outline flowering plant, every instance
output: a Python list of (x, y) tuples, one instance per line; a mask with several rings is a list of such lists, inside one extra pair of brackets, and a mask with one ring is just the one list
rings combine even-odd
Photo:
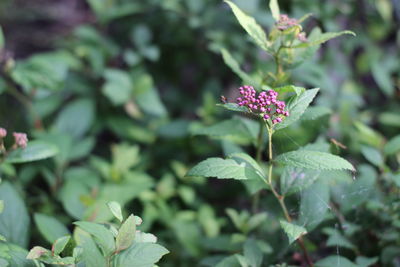
[[(248, 130), (249, 135), (257, 133), (253, 141), (256, 152), (255, 159), (241, 149), (230, 148), (236, 152), (226, 152), (227, 158), (212, 157), (201, 162), (195, 166), (188, 172), (188, 176), (196, 176), (215, 177), (221, 179), (234, 179), (243, 181), (250, 192), (254, 194), (253, 202), (258, 203), (260, 191), (269, 190), (278, 202), (283, 213), (283, 218), (279, 219), (279, 223), (289, 239), (289, 244), (297, 240), (304, 256), (300, 261), (313, 267), (313, 260), (302, 237), (313, 229), (315, 225), (308, 224), (309, 218), (295, 217), (290, 213), (285, 201), (290, 194), (297, 193), (309, 187), (315, 183), (322, 173), (332, 171), (356, 171), (352, 164), (339, 156), (329, 153), (329, 147), (315, 144), (277, 155), (273, 152), (273, 135), (300, 120), (319, 91), (318, 88), (306, 90), (305, 88), (287, 84), (290, 78), (287, 70), (296, 67), (323, 43), (330, 39), (343, 34), (354, 34), (349, 31), (334, 33), (322, 33), (315, 28), (307, 38), (300, 24), (307, 16), (297, 20), (280, 14), (277, 2), (272, 0), (270, 6), (272, 14), (276, 21), (268, 37), (261, 26), (232, 2), (226, 0), (239, 22), (257, 45), (274, 59), (275, 65), (275, 72), (266, 72), (261, 75), (250, 75), (241, 70), (238, 64), (225, 48), (221, 51), (228, 66), (246, 82), (252, 84), (239, 87), (236, 102), (227, 102), (225, 97), (221, 106), (231, 111), (239, 112), (256, 119), (256, 121), (237, 117), (234, 124), (221, 123), (216, 125), (195, 130), (195, 134), (203, 134), (211, 137), (220, 136), (235, 136), (237, 124), (243, 124)], [(226, 263), (239, 262), (252, 266), (260, 266), (262, 259), (262, 248), (256, 245), (251, 245), (246, 241), (244, 247), (244, 255), (236, 254), (225, 259)], [(268, 161), (264, 163), (262, 155), (266, 144), (268, 148)], [(311, 110), (314, 116), (321, 116), (318, 110)], [(225, 125), (233, 125), (229, 130)], [(254, 253), (249, 253), (249, 248)], [(247, 235), (245, 239), (249, 240)]]

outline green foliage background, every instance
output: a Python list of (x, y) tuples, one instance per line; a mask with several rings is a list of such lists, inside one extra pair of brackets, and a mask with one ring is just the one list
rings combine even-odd
[[(18, 165), (11, 159), (0, 165), (0, 198), (5, 205), (0, 217), (0, 233), (8, 242), (0, 241), (0, 266), (34, 266), (25, 259), (27, 250), (37, 245), (48, 247), (59, 237), (74, 232), (74, 221), (109, 222), (115, 219), (106, 204), (113, 200), (122, 205), (124, 216), (133, 213), (143, 218), (142, 231), (151, 232), (170, 253), (163, 257), (160, 266), (236, 266), (231, 255), (238, 252), (253, 260), (250, 266), (267, 266), (275, 264), (300, 265), (297, 245), (290, 245), (276, 218), (281, 213), (269, 192), (254, 196), (256, 185), (186, 176), (188, 170), (207, 157), (228, 155), (234, 152), (255, 153), (252, 145), (257, 137), (256, 126), (248, 118), (237, 116), (229, 120), (229, 113), (217, 105), (222, 94), (233, 103), (236, 89), (243, 84), (259, 85), (263, 73), (274, 69), (273, 59), (254, 45), (237, 22), (228, 5), (218, 0), (162, 0), (134, 1), (125, 0), (49, 1), (4, 0), (0, 4), (1, 46), (0, 109), (0, 126), (12, 131), (28, 133), (29, 138), (58, 152), (54, 158)], [(336, 1), (280, 0), (280, 12), (298, 18), (308, 13), (313, 14), (304, 24), (305, 31), (317, 26), (325, 32), (336, 32), (348, 29), (356, 33), (356, 37), (342, 36), (322, 45), (317, 54), (301, 62), (288, 79), (297, 86), (320, 89), (313, 105), (295, 125), (275, 133), (274, 149), (282, 153), (308, 145), (321, 152), (330, 151), (347, 159), (357, 168), (355, 173), (324, 172), (314, 179), (312, 174), (297, 169), (282, 171), (281, 189), (303, 174), (313, 179), (305, 189), (301, 183), (288, 200), (289, 210), (301, 210), (295, 216), (310, 233), (306, 245), (319, 266), (400, 266), (400, 90), (400, 3), (396, 1), (350, 0)], [(265, 0), (236, 0), (236, 4), (268, 30), (275, 23)], [(8, 136), (5, 144), (13, 144)]]

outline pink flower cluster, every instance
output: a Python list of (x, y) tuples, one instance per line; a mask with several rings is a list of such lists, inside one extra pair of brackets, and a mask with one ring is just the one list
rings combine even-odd
[(2, 139), (6, 137), (7, 136), (7, 132), (6, 129), (0, 127), (0, 139)]
[(15, 145), (16, 143), (17, 147), (26, 148), (28, 141), (27, 135), (24, 133), (20, 133), (14, 132), (13, 134), (15, 141)]
[(248, 107), (250, 111), (261, 115), (264, 120), (271, 119), (273, 124), (282, 122), (282, 119), (289, 116), (289, 112), (284, 110), (286, 105), (284, 101), (277, 100), (278, 94), (276, 91), (272, 90), (264, 91), (260, 92), (257, 97), (255, 89), (251, 86), (246, 85), (239, 88), (239, 92), (241, 96), (237, 98), (237, 102), (239, 106), (243, 106)]
[[(24, 148), (28, 147), (27, 146), (28, 141), (27, 134), (14, 132), (13, 134), (15, 142), (13, 147), (15, 148), (19, 147)], [(7, 130), (3, 128), (0, 127), (0, 144), (3, 149), (4, 149), (3, 139), (7, 136)]]
[(281, 14), (278, 22), (277, 20), (277, 29), (282, 31), (294, 26), (299, 25), (297, 20), (293, 18), (289, 18), (287, 15), (283, 14), (282, 15)]

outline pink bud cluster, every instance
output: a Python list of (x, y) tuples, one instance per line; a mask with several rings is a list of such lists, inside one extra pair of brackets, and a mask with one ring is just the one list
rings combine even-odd
[(284, 110), (286, 105), (284, 101), (277, 100), (278, 94), (276, 91), (272, 90), (264, 91), (260, 92), (257, 97), (255, 89), (251, 86), (246, 85), (239, 88), (239, 92), (241, 96), (237, 98), (237, 102), (239, 106), (244, 106), (250, 109), (251, 112), (256, 113), (261, 115), (264, 120), (272, 119), (271, 120), (273, 124), (282, 122), (283, 118), (289, 116), (289, 112)]
[(293, 18), (289, 18), (287, 15), (283, 14), (282, 15), (281, 14), (278, 22), (277, 20), (277, 29), (282, 31), (294, 26), (299, 25), (297, 20)]
[(301, 32), (299, 33), (298, 33), (296, 37), (297, 37), (297, 39), (301, 42), (307, 42), (308, 40), (306, 36), (306, 33), (305, 32)]
[(14, 132), (13, 134), (15, 141), (15, 143), (17, 147), (26, 148), (28, 141), (27, 135), (24, 133), (20, 133)]
[(6, 129), (0, 127), (0, 139), (2, 139), (6, 137), (7, 136), (7, 132)]

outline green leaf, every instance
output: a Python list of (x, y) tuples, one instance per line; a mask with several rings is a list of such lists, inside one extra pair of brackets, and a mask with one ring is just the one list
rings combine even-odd
[(56, 129), (61, 133), (68, 134), (76, 138), (80, 138), (89, 130), (93, 123), (95, 118), (95, 106), (93, 101), (89, 99), (79, 99), (70, 103), (62, 109), (57, 118), (55, 124)]
[(58, 238), (54, 243), (52, 247), (52, 249), (54, 252), (54, 254), (58, 255), (64, 250), (71, 238), (70, 236), (63, 236), (65, 237)]
[(113, 215), (121, 222), (123, 221), (123, 218), (120, 204), (119, 203), (115, 201), (110, 201), (112, 202), (107, 203), (108, 206)]
[(269, 7), (271, 11), (272, 15), (275, 20), (275, 21), (279, 21), (280, 17), (280, 11), (278, 3), (278, 0), (270, 0), (269, 3)]
[(298, 150), (281, 154), (274, 160), (277, 162), (286, 165), (302, 168), (308, 169), (323, 170), (340, 170), (345, 169), (355, 171), (353, 165), (346, 160), (338, 156), (332, 154), (316, 151)]
[(241, 181), (245, 184), (245, 185), (248, 191), (252, 194), (262, 189), (267, 189), (269, 188), (266, 182), (265, 183), (265, 178), (264, 171), (252, 157), (247, 154), (243, 153), (235, 153), (228, 156), (233, 159), (238, 163), (241, 164), (245, 163), (247, 167), (252, 167), (257, 174), (259, 179), (251, 179)]
[(291, 166), (286, 166), (281, 176), (280, 182), (281, 188), (281, 192), (283, 195), (287, 195), (295, 193), (303, 190), (310, 186), (320, 177), (321, 171), (319, 170), (314, 170), (299, 168)]
[(328, 32), (320, 34), (308, 42), (303, 43), (293, 46), (293, 48), (301, 48), (318, 45), (322, 44), (331, 39), (338, 37), (342, 35), (347, 34), (355, 36), (357, 35), (354, 32), (345, 30), (347, 31), (335, 32)]
[(215, 267), (238, 267), (243, 266), (239, 264), (237, 256), (240, 254), (235, 254), (233, 255), (232, 255), (223, 259), (216, 264)]
[(330, 228), (325, 228), (324, 227), (323, 232), (329, 236), (328, 241), (327, 239), (326, 245), (332, 247), (341, 247), (351, 249), (355, 249), (356, 247), (344, 236), (342, 234), (338, 229)]
[(358, 131), (357, 136), (358, 139), (363, 143), (370, 145), (374, 147), (381, 147), (382, 143), (384, 142), (384, 138), (381, 134), (370, 127), (360, 122), (356, 121), (354, 124)]
[(273, 89), (281, 95), (288, 93), (294, 92), (297, 96), (298, 96), (306, 91), (306, 89), (302, 87), (298, 87), (293, 85), (289, 85), (281, 87), (275, 88)]
[(120, 228), (118, 232), (118, 234), (116, 238), (116, 248), (119, 252), (126, 249), (130, 246), (131, 246), (135, 238), (136, 229), (136, 225), (134, 215), (131, 214), (125, 221)]
[(5, 162), (10, 163), (23, 163), (41, 160), (55, 156), (59, 152), (56, 146), (52, 145), (52, 144), (41, 141), (30, 141), (25, 149), (19, 148), (11, 152), (6, 158)]
[(263, 179), (257, 171), (250, 165), (243, 162), (239, 164), (235, 160), (231, 159), (213, 158), (209, 158), (201, 162), (194, 167), (188, 172), (187, 176), (196, 176), (215, 177), (221, 179), (236, 179), (240, 180), (255, 179)]
[(82, 257), (86, 267), (106, 267), (106, 263), (105, 258), (101, 253), (98, 248), (98, 247), (91, 237), (87, 236), (85, 236), (81, 245), (83, 249)]
[(164, 255), (170, 252), (160, 245), (152, 243), (135, 243), (124, 251), (116, 256), (115, 263), (115, 267), (153, 267), (155, 263), (159, 261), (163, 255)]
[(248, 113), (249, 111), (247, 107), (243, 106), (239, 106), (238, 104), (234, 103), (228, 103), (224, 104), (218, 104), (216, 105), (232, 111), (240, 112), (244, 112)]
[(37, 259), (41, 257), (46, 254), (50, 254), (52, 253), (48, 250), (44, 248), (39, 246), (36, 246), (31, 249), (26, 257), (27, 259), (31, 259), (32, 260)]
[(116, 106), (121, 105), (127, 102), (130, 98), (133, 92), (133, 86), (132, 82), (128, 73), (117, 69), (108, 69), (104, 71), (104, 77), (106, 81), (102, 88), (103, 94)]
[(26, 92), (30, 92), (34, 89), (57, 90), (62, 89), (68, 74), (69, 67), (78, 67), (80, 63), (69, 53), (65, 51), (59, 51), (55, 52), (37, 54), (23, 61), (17, 61), (16, 67), (12, 69), (11, 76), (15, 82), (23, 87)]
[[(36, 267), (36, 265), (32, 260), (26, 259), (28, 253), (29, 252), (24, 249), (16, 245), (10, 243), (0, 242), (0, 260), (1, 258), (5, 259), (8, 267)], [(0, 266), (2, 266), (1, 263)]]
[(379, 167), (383, 166), (384, 162), (383, 156), (381, 154), (378, 150), (372, 147), (368, 146), (362, 146), (361, 149), (361, 151), (363, 155), (369, 162), (378, 167)]
[(167, 111), (161, 100), (157, 90), (156, 90), (153, 79), (150, 75), (141, 73), (143, 74), (133, 76), (134, 85), (134, 89), (133, 91), (136, 103), (144, 112), (152, 116), (160, 117), (164, 117), (167, 115)]
[(289, 240), (289, 245), (303, 235), (307, 233), (307, 230), (303, 227), (293, 224), (283, 220), (280, 220), (280, 225), (287, 235)]
[(374, 79), (383, 93), (388, 97), (392, 96), (395, 90), (395, 86), (393, 80), (392, 82), (391, 72), (385, 65), (381, 64), (381, 60), (375, 60), (371, 65), (371, 73)]
[(197, 135), (206, 135), (212, 137), (212, 138), (228, 140), (240, 144), (249, 144), (253, 139), (248, 129), (240, 119), (235, 118), (223, 121), (211, 126), (198, 128), (191, 130), (192, 134)]
[(78, 221), (73, 223), (83, 230), (87, 232), (92, 235), (95, 241), (101, 248), (104, 255), (110, 255), (115, 251), (115, 247), (114, 238), (112, 234), (107, 228), (102, 225), (95, 223), (82, 221)]
[(22, 247), (26, 247), (28, 243), (29, 232), (30, 226), (30, 221), (27, 210), (25, 204), (20, 196), (14, 188), (9, 182), (5, 181), (0, 184), (0, 196), (4, 203), (4, 211), (0, 215), (0, 234), (6, 238), (8, 242), (16, 244)]
[(357, 265), (360, 267), (366, 267), (370, 266), (374, 264), (378, 261), (379, 258), (377, 257), (369, 258), (362, 256), (357, 256), (356, 261)]
[(267, 51), (270, 44), (268, 40), (267, 39), (265, 31), (262, 28), (255, 20), (255, 19), (250, 16), (246, 14), (232, 2), (227, 0), (224, 1), (231, 7), (231, 8), (234, 14), (241, 25), (246, 31), (253, 39), (256, 44), (261, 48)]
[(232, 71), (240, 77), (245, 84), (257, 85), (259, 84), (255, 82), (251, 76), (246, 73), (241, 69), (239, 64), (233, 57), (225, 48), (221, 48), (221, 52), (223, 57), (223, 59), (226, 65), (229, 66)]
[(301, 118), (302, 121), (311, 120), (315, 120), (321, 117), (328, 115), (332, 113), (332, 110), (329, 108), (322, 106), (313, 106), (307, 108)]
[[(298, 223), (302, 225), (309, 231), (313, 230), (316, 227), (324, 220), (326, 215), (330, 208), (329, 206), (330, 192), (328, 184), (322, 181), (323, 180), (319, 180), (313, 184), (305, 190), (301, 192), (300, 213)], [(323, 178), (323, 173), (321, 175)]]
[(252, 239), (247, 239), (244, 245), (244, 255), (247, 261), (251, 267), (257, 267), (261, 266), (263, 259), (263, 253), (259, 247), (256, 241)]
[(355, 264), (346, 258), (345, 258), (341, 256), (330, 256), (316, 262), (314, 266), (317, 267), (330, 267), (334, 266), (347, 267), (357, 267), (359, 266)]
[(5, 42), (5, 40), (3, 32), (1, 25), (0, 27), (0, 48), (1, 50), (4, 46)]
[(286, 110), (288, 110), (290, 114), (291, 115), (286, 118), (280, 123), (276, 125), (274, 129), (279, 130), (287, 127), (293, 123), (298, 120), (305, 111), (314, 98), (318, 92), (320, 88), (317, 88), (313, 89), (307, 90), (298, 96), (294, 98), (290, 101), (288, 102)]
[(392, 155), (400, 151), (400, 135), (398, 135), (389, 140), (389, 142), (385, 144), (384, 149), (384, 154), (387, 155)]
[(43, 214), (37, 213), (34, 214), (34, 219), (35, 223), (43, 237), (50, 243), (52, 244), (54, 242), (59, 238), (70, 234), (67, 228), (60, 222), (55, 218)]

